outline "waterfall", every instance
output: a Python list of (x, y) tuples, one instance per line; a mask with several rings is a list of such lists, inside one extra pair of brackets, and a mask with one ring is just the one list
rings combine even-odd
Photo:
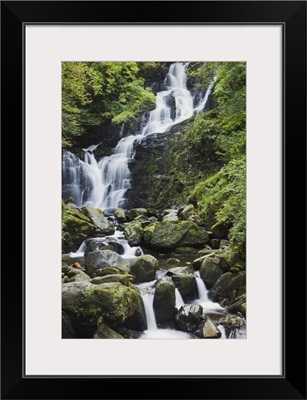
[(207, 293), (208, 291), (202, 279), (201, 279), (199, 271), (195, 271), (194, 274), (196, 281), (198, 291), (199, 299), (200, 302), (207, 302), (209, 301)]
[(171, 65), (165, 80), (165, 90), (157, 92), (155, 109), (150, 112), (148, 122), (143, 124), (141, 133), (124, 137), (124, 123), (121, 127), (120, 139), (112, 154), (97, 161), (93, 153), (101, 143), (83, 149), (84, 162), (70, 151), (63, 150), (62, 167), (62, 178), (63, 182), (62, 189), (62, 195), (64, 199), (72, 197), (76, 205), (94, 207), (103, 209), (114, 208), (125, 208), (125, 193), (131, 186), (131, 176), (128, 163), (135, 157), (135, 143), (140, 143), (142, 139), (148, 135), (167, 132), (172, 126), (190, 118), (193, 114), (201, 112), (205, 107), (214, 83), (211, 83), (200, 105), (193, 109), (193, 98), (186, 86), (186, 75), (185, 70), (188, 64), (177, 62)]
[(178, 289), (176, 287), (175, 289), (175, 307), (178, 309), (180, 309), (181, 306), (184, 306), (184, 302), (180, 293)]
[(208, 101), (210, 95), (212, 91), (212, 90), (217, 78), (217, 76), (214, 76), (213, 80), (210, 84), (206, 91), (205, 95), (196, 108), (195, 106), (194, 112), (195, 114), (199, 114), (203, 111), (204, 111), (206, 105)]
[(217, 327), (221, 333), (221, 339), (225, 339), (227, 338), (226, 336), (225, 327), (221, 324), (220, 323)]
[(158, 329), (157, 326), (153, 307), (154, 295), (154, 291), (152, 288), (152, 290), (144, 292), (142, 291), (140, 292), (141, 294), (144, 306), (145, 313), (147, 325), (147, 331), (155, 331)]

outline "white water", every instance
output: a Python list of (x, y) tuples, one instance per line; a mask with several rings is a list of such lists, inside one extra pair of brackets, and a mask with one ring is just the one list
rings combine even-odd
[(195, 271), (194, 274), (196, 281), (198, 292), (198, 294), (199, 298), (194, 302), (202, 305), (204, 312), (204, 314), (211, 312), (218, 313), (222, 313), (226, 310), (217, 303), (211, 301), (208, 297), (208, 291), (202, 279), (201, 279), (199, 271)]
[(194, 113), (197, 114), (201, 113), (204, 109), (208, 101), (210, 95), (212, 91), (214, 85), (216, 81), (217, 77), (215, 76), (213, 80), (210, 84), (207, 90), (206, 91), (204, 98), (201, 101), (198, 106), (194, 109)]
[[(136, 255), (137, 250), (142, 256), (143, 254), (143, 250), (138, 246), (130, 246), (125, 238), (122, 233), (122, 232), (116, 230), (114, 234), (109, 236), (99, 238), (95, 238), (95, 241), (99, 242), (99, 241), (108, 243), (108, 239), (112, 239), (113, 242), (117, 242), (119, 244), (123, 246), (124, 252), (121, 256), (123, 258), (128, 262), (132, 262), (137, 256)], [(83, 242), (82, 243), (77, 251), (69, 253), (69, 256), (72, 258), (84, 257), (84, 255), (86, 248), (86, 243), (88, 239)]]
[(157, 326), (153, 307), (154, 295), (154, 290), (152, 289), (146, 292), (142, 291), (140, 292), (143, 301), (146, 319), (147, 325), (147, 331), (154, 331), (158, 330)]
[(226, 334), (224, 326), (221, 324), (220, 323), (217, 327), (221, 333), (221, 338), (219, 339), (226, 339)]
[(184, 302), (180, 293), (178, 289), (176, 287), (175, 290), (175, 306), (178, 310), (181, 306), (184, 306)]
[[(98, 163), (93, 153), (100, 144), (90, 146), (84, 150), (84, 162), (68, 151), (63, 151), (63, 198), (72, 197), (76, 205), (94, 207), (104, 209), (125, 207), (125, 193), (131, 186), (131, 175), (129, 169), (129, 162), (135, 157), (135, 143), (140, 143), (142, 139), (148, 135), (167, 132), (172, 126), (189, 118), (195, 113), (201, 112), (205, 107), (213, 86), (213, 82), (209, 87), (202, 102), (194, 109), (192, 96), (186, 85), (186, 75), (185, 70), (188, 64), (178, 62), (172, 64), (165, 79), (166, 90), (156, 93), (156, 108), (150, 112), (149, 119), (143, 128), (140, 134), (132, 135), (121, 138), (114, 150), (112, 155), (104, 157)], [(120, 135), (123, 136), (124, 125), (122, 125)]]

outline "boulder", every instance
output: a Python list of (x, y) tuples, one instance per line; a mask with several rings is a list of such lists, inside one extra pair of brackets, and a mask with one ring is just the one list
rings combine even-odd
[(75, 337), (75, 333), (69, 318), (65, 312), (62, 312), (62, 338), (64, 339), (69, 338), (73, 338)]
[(97, 275), (97, 270), (103, 269), (107, 267), (115, 267), (125, 272), (128, 272), (128, 265), (124, 259), (118, 254), (112, 251), (108, 250), (96, 250), (88, 253), (85, 260), (85, 265), (86, 271), (91, 277), (95, 272)]
[(106, 324), (102, 323), (101, 323), (98, 328), (93, 337), (95, 339), (124, 339), (124, 337), (107, 326)]
[(219, 267), (220, 261), (218, 258), (214, 257), (207, 257), (202, 261), (200, 269), (200, 276), (203, 280), (205, 284), (208, 289), (211, 289), (216, 282), (221, 276), (223, 274), (223, 270)]
[(118, 222), (118, 223), (122, 223), (126, 222), (126, 218), (125, 211), (121, 209), (117, 209), (116, 211), (115, 209), (114, 215)]
[(144, 306), (141, 296), (139, 296), (137, 300), (137, 303), (135, 311), (132, 316), (129, 317), (124, 321), (123, 326), (131, 331), (135, 332), (136, 331), (142, 331), (146, 330), (147, 326), (146, 317), (145, 313)]
[(62, 269), (63, 274), (64, 272), (63, 281), (65, 283), (80, 281), (90, 281), (90, 278), (86, 273), (79, 269), (77, 269), (71, 266), (66, 266), (63, 268)]
[(184, 331), (191, 332), (199, 325), (202, 319), (203, 311), (203, 307), (199, 304), (188, 304), (190, 305), (185, 305), (180, 308), (177, 315), (176, 316), (176, 322), (179, 329)]
[(66, 253), (77, 250), (83, 241), (89, 237), (98, 236), (103, 236), (106, 234), (99, 227), (95, 226), (90, 218), (82, 213), (79, 209), (69, 209), (65, 207), (62, 216), (62, 242), (63, 252)]
[(153, 306), (157, 323), (164, 323), (172, 319), (174, 315), (175, 309), (175, 285), (171, 279), (165, 277), (165, 278), (158, 280), (155, 285), (154, 299)]
[(221, 333), (219, 329), (217, 328), (216, 324), (212, 321), (210, 317), (207, 316), (204, 321), (201, 325), (199, 333), (199, 337), (207, 339), (217, 339), (221, 337)]
[(162, 221), (177, 221), (179, 220), (177, 214), (177, 210), (173, 209), (168, 209), (170, 210), (165, 210), (165, 215), (163, 217)]
[(181, 296), (185, 297), (187, 296), (192, 298), (197, 295), (197, 287), (195, 278), (193, 268), (189, 266), (190, 267), (178, 267), (169, 269), (166, 275), (171, 277), (171, 278), (175, 284), (181, 295)]
[(110, 250), (115, 252), (121, 255), (124, 254), (124, 248), (121, 244), (110, 237), (104, 237), (106, 238), (98, 239), (88, 239), (86, 242), (86, 248), (84, 256), (86, 257), (90, 252), (97, 250)]
[(131, 209), (127, 211), (126, 210), (125, 216), (126, 214), (126, 219), (129, 221), (133, 221), (134, 219), (135, 218), (141, 215), (146, 216), (147, 216), (147, 209), (143, 208), (134, 208), (136, 209)]
[(184, 220), (188, 219), (191, 215), (195, 214), (195, 208), (193, 204), (190, 204), (180, 209), (180, 211), (178, 211), (178, 215), (180, 219)]
[(108, 274), (110, 275), (101, 276), (103, 277), (99, 276), (94, 278), (90, 281), (92, 284), (100, 284), (112, 282), (119, 282), (126, 286), (130, 286), (130, 282), (133, 280), (133, 276), (128, 274)]
[(235, 302), (229, 306), (227, 307), (227, 311), (231, 313), (235, 314), (238, 312), (240, 312), (246, 319), (246, 294), (242, 294), (239, 298), (237, 298)]
[(97, 227), (106, 235), (112, 235), (115, 231), (114, 225), (106, 218), (101, 210), (96, 208), (83, 207), (82, 210), (84, 214), (90, 218), (93, 224)]
[(177, 222), (166, 221), (162, 222), (157, 222), (148, 226), (144, 229), (144, 240), (147, 245), (152, 247), (161, 248), (173, 249), (177, 247), (187, 246), (198, 247), (205, 244), (209, 240), (208, 235), (205, 230), (201, 228), (192, 221), (183, 221)]
[(63, 310), (71, 320), (76, 330), (79, 325), (86, 325), (96, 326), (102, 320), (111, 327), (114, 327), (122, 324), (137, 311), (141, 299), (140, 294), (138, 289), (134, 287), (128, 287), (117, 282), (107, 283), (99, 285), (92, 284), (88, 282), (73, 282), (62, 285), (62, 306)]
[(137, 221), (132, 222), (125, 225), (124, 232), (130, 246), (137, 246), (141, 243), (143, 235), (143, 230), (141, 222)]
[(176, 265), (180, 264), (180, 260), (176, 258), (169, 258), (168, 260), (167, 258), (166, 264), (169, 265)]
[(137, 258), (131, 263), (130, 268), (130, 273), (134, 276), (136, 284), (137, 283), (139, 283), (151, 281), (155, 279), (156, 272), (158, 268), (158, 260), (154, 257), (150, 255), (142, 255)]
[(220, 276), (220, 277), (208, 293), (209, 298), (213, 301), (217, 302), (222, 299), (230, 297), (233, 297), (233, 293), (239, 289), (239, 288), (246, 287), (246, 273), (242, 272), (236, 273), (227, 272)]
[(203, 261), (207, 258), (212, 257), (216, 256), (215, 255), (213, 251), (211, 250), (209, 253), (200, 257), (199, 257), (193, 261), (193, 266), (195, 270), (199, 270)]

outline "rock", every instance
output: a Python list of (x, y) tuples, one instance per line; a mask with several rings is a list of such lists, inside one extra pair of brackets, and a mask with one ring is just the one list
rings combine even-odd
[(124, 254), (124, 247), (118, 242), (111, 238), (107, 237), (100, 239), (88, 239), (86, 242), (86, 248), (84, 256), (87, 257), (88, 254), (93, 251), (98, 250), (102, 250), (102, 251), (106, 250), (110, 250), (115, 252), (121, 255)]
[(246, 319), (246, 294), (244, 294), (239, 297), (239, 299), (238, 297), (234, 303), (227, 307), (228, 312), (235, 314), (235, 313), (240, 312)]
[(90, 218), (93, 224), (97, 227), (106, 235), (110, 235), (114, 234), (115, 230), (114, 226), (106, 217), (105, 218), (103, 213), (100, 209), (94, 208), (85, 207), (81, 209), (84, 213), (86, 215)]
[(97, 269), (93, 275), (92, 273), (92, 276), (93, 278), (95, 274), (95, 277), (102, 277), (108, 275), (119, 274), (123, 274), (127, 273), (125, 271), (120, 269), (116, 267), (106, 267), (102, 269)]
[(170, 221), (175, 222), (179, 220), (177, 214), (177, 210), (173, 209), (168, 209), (170, 210), (165, 210), (165, 214), (166, 213), (163, 217), (162, 221)]
[(90, 281), (90, 277), (84, 272), (81, 270), (71, 267), (67, 267), (62, 269), (63, 273), (64, 272), (63, 282), (66, 283), (80, 281)]
[(128, 265), (124, 259), (118, 254), (112, 251), (108, 250), (100, 251), (102, 250), (97, 250), (87, 254), (85, 261), (85, 265), (86, 271), (91, 277), (94, 272), (99, 269), (103, 269), (107, 267), (115, 267), (120, 269), (124, 271), (124, 272), (128, 272)]
[(224, 298), (229, 298), (227, 297), (233, 296), (233, 292), (234, 292), (240, 288), (246, 286), (246, 272), (240, 272), (235, 274), (229, 273), (231, 272), (227, 272), (220, 276), (220, 277), (208, 293), (209, 298), (213, 301), (216, 302)]
[(179, 213), (178, 211), (178, 215), (180, 219), (184, 220), (188, 219), (191, 215), (195, 214), (195, 208), (193, 204), (189, 204), (181, 209)]
[(190, 305), (185, 305), (180, 308), (178, 313), (176, 317), (176, 320), (178, 328), (184, 331), (191, 332), (198, 326), (201, 321), (203, 313), (203, 307), (199, 304), (188, 304)]
[(138, 331), (142, 331), (146, 330), (147, 326), (146, 317), (145, 313), (144, 306), (141, 296), (139, 296), (138, 300), (137, 298), (137, 303), (135, 311), (132, 316), (128, 317), (123, 324), (123, 326), (130, 330), (134, 331), (132, 332)]
[(200, 227), (191, 221), (185, 221), (175, 222), (166, 221), (162, 222), (157, 222), (148, 226), (144, 230), (144, 240), (146, 244), (152, 247), (173, 249), (177, 247), (186, 246), (197, 247), (205, 244), (208, 240), (208, 234)]
[(210, 339), (217, 339), (221, 337), (221, 333), (215, 324), (211, 319), (211, 318), (207, 316), (204, 321), (201, 325), (199, 333), (199, 335), (201, 338)]
[(95, 226), (90, 218), (82, 213), (79, 209), (69, 209), (65, 207), (65, 208), (62, 214), (62, 242), (63, 252), (66, 253), (77, 250), (83, 241), (89, 237), (98, 236), (103, 236), (106, 234), (99, 227)]
[(69, 283), (62, 285), (62, 304), (63, 310), (71, 320), (75, 329), (84, 324), (94, 327), (102, 320), (111, 327), (114, 327), (122, 324), (137, 311), (139, 302), (142, 302), (138, 288), (132, 287), (128, 287), (116, 282), (110, 283), (105, 283), (100, 285), (96, 285), (83, 281)]
[(240, 269), (236, 267), (231, 267), (229, 270), (229, 272), (234, 273), (240, 272)]
[(111, 274), (100, 277), (101, 276), (93, 278), (90, 282), (93, 284), (100, 284), (112, 282), (119, 282), (126, 286), (129, 286), (133, 279), (133, 276), (128, 274)]
[(193, 261), (193, 266), (195, 270), (199, 270), (202, 263), (206, 258), (214, 257), (215, 256), (214, 252), (210, 251), (209, 253), (198, 258)]
[(196, 281), (194, 275), (193, 268), (189, 266), (190, 267), (178, 267), (169, 269), (166, 275), (171, 277), (171, 278), (175, 284), (181, 295), (181, 296), (185, 297), (188, 296), (192, 298), (196, 296), (197, 292), (197, 288)]
[(127, 221), (133, 221), (134, 219), (135, 218), (141, 215), (146, 216), (147, 216), (147, 209), (143, 208), (134, 208), (136, 209), (131, 209), (125, 212)]
[(231, 226), (221, 224), (217, 226), (214, 225), (211, 229), (212, 233), (213, 233), (214, 237), (222, 239), (226, 239), (228, 236), (229, 230)]
[(157, 211), (155, 209), (149, 208), (147, 210), (147, 215), (150, 219), (152, 217), (156, 218), (157, 216)]
[(228, 248), (229, 242), (229, 241), (225, 239), (221, 239), (220, 242), (219, 248), (222, 249), (226, 248), (227, 246)]
[(175, 309), (175, 285), (171, 279), (164, 278), (157, 281), (155, 285), (155, 289), (153, 306), (157, 323), (164, 323), (172, 319), (174, 315)]
[(140, 248), (137, 248), (135, 252), (135, 256), (137, 256), (137, 257), (142, 255), (142, 252)]
[(151, 281), (155, 279), (156, 272), (158, 268), (158, 260), (154, 257), (150, 255), (142, 255), (144, 256), (140, 256), (134, 260), (130, 266), (130, 273), (135, 277), (135, 281), (138, 283), (146, 282)]
[(159, 220), (155, 217), (153, 216), (148, 218), (148, 222), (151, 224), (156, 222)]
[(213, 239), (212, 239), (210, 243), (213, 250), (214, 249), (219, 249), (220, 243), (220, 239), (216, 238), (215, 238)]
[(95, 339), (124, 339), (124, 337), (113, 330), (103, 323), (101, 323), (98, 328), (93, 337)]
[[(117, 332), (122, 335), (125, 339), (139, 339), (142, 334), (141, 332), (133, 330), (131, 330), (125, 327), (117, 327)], [(146, 328), (147, 327), (143, 328), (146, 329)]]
[(166, 262), (167, 265), (173, 265), (180, 264), (180, 260), (176, 258), (169, 258)]
[(126, 218), (125, 211), (121, 209), (118, 209), (114, 211), (114, 215), (116, 218), (118, 222), (118, 223), (122, 223), (126, 222)]
[(130, 246), (136, 246), (140, 244), (142, 240), (143, 234), (143, 229), (141, 223), (138, 221), (134, 221), (125, 225), (124, 232)]
[(146, 227), (146, 226), (150, 225), (151, 222), (148, 220), (150, 219), (142, 215), (139, 216), (135, 218), (134, 218), (133, 222), (130, 223), (139, 222), (141, 224), (142, 228)]
[(62, 337), (63, 339), (68, 338), (73, 338), (75, 337), (75, 333), (69, 318), (65, 312), (62, 312)]
[(181, 246), (183, 247), (178, 247), (173, 251), (177, 254), (195, 254), (196, 251), (195, 248), (187, 246)]
[(220, 260), (217, 258), (207, 257), (202, 261), (200, 269), (200, 276), (203, 280), (207, 288), (207, 289), (211, 289), (216, 282), (221, 276), (223, 274), (223, 270), (219, 267)]

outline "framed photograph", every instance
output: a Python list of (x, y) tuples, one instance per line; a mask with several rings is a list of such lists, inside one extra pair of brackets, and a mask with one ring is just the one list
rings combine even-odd
[[(306, 5), (305, 1), (123, 2), (18, 2), (1, 2), (2, 54), (2, 117), (4, 150), (14, 152), (13, 163), (22, 160), (22, 193), (11, 195), (12, 179), (3, 189), (4, 199), (22, 199), (22, 219), (15, 224), (22, 227), (22, 258), (11, 267), (2, 264), (2, 399), (186, 398), (227, 399), (306, 399), (306, 261), (304, 247), (306, 196)], [(148, 386), (147, 394), (136, 386), (139, 378)], [(3, 256), (16, 251), (3, 245)], [(162, 387), (166, 382), (171, 389), (166, 396)], [(19, 142), (21, 151), (14, 153)]]

